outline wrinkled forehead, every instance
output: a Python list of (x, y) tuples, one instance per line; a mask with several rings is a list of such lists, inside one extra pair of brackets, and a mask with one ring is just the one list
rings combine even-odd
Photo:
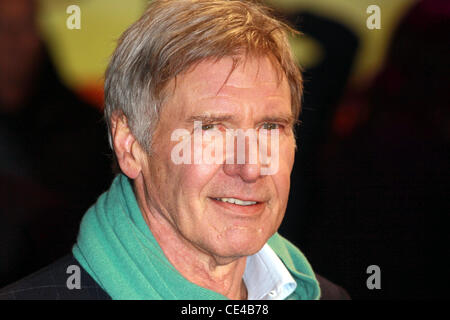
[(268, 56), (261, 56), (257, 57), (227, 57), (219, 59), (206, 59), (191, 66), (171, 81), (172, 94), (176, 93), (177, 88), (187, 88), (193, 93), (212, 95), (218, 95), (227, 88), (247, 89), (251, 89), (256, 87), (263, 88), (268, 92), (283, 89), (290, 90), (284, 73), (276, 62)]

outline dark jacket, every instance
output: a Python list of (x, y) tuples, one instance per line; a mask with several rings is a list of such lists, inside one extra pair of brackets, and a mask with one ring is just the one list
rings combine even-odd
[[(48, 266), (23, 279), (0, 290), (0, 300), (110, 300), (111, 298), (79, 264), (72, 254), (69, 254)], [(328, 300), (347, 300), (351, 298), (344, 289), (336, 285), (324, 278), (316, 274), (322, 293), (321, 299)], [(80, 270), (80, 279), (81, 285), (79, 289), (75, 288), (69, 289), (67, 283), (73, 284), (70, 279), (74, 272), (67, 268), (71, 266), (78, 266)]]

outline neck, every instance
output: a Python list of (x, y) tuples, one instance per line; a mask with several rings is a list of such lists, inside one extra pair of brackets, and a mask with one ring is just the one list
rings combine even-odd
[(150, 205), (145, 200), (143, 188), (135, 187), (136, 196), (143, 216), (153, 235), (169, 261), (181, 275), (190, 281), (202, 287), (219, 293), (230, 299), (239, 299), (243, 300), (247, 299), (247, 290), (243, 279), (246, 263), (246, 257), (220, 257), (210, 253), (200, 248), (195, 244), (184, 238), (164, 215), (158, 210)]

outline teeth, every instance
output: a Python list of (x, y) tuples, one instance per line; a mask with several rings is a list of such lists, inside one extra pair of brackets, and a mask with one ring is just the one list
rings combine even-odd
[(250, 201), (244, 201), (239, 199), (233, 198), (216, 198), (214, 199), (219, 200), (223, 202), (226, 202), (239, 205), (246, 206), (253, 205), (257, 203), (258, 202)]

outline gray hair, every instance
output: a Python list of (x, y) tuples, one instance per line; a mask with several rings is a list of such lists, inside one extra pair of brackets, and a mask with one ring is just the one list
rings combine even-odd
[(108, 132), (111, 143), (111, 117), (116, 111), (126, 116), (131, 131), (137, 140), (147, 153), (151, 153), (151, 137), (157, 125), (162, 106), (167, 96), (166, 90), (168, 82), (195, 64), (209, 58), (218, 60), (225, 57), (233, 57), (233, 71), (244, 55), (265, 56), (269, 57), (281, 76), (286, 76), (291, 89), (291, 100), (293, 116), (297, 119), (300, 113), (302, 90), (302, 79), (300, 71), (294, 60), (287, 38), (287, 32), (296, 32), (284, 23), (273, 17), (268, 9), (253, 1), (228, 0), (155, 0), (149, 6), (141, 18), (127, 29), (120, 38), (105, 75), (105, 116), (108, 127)]

